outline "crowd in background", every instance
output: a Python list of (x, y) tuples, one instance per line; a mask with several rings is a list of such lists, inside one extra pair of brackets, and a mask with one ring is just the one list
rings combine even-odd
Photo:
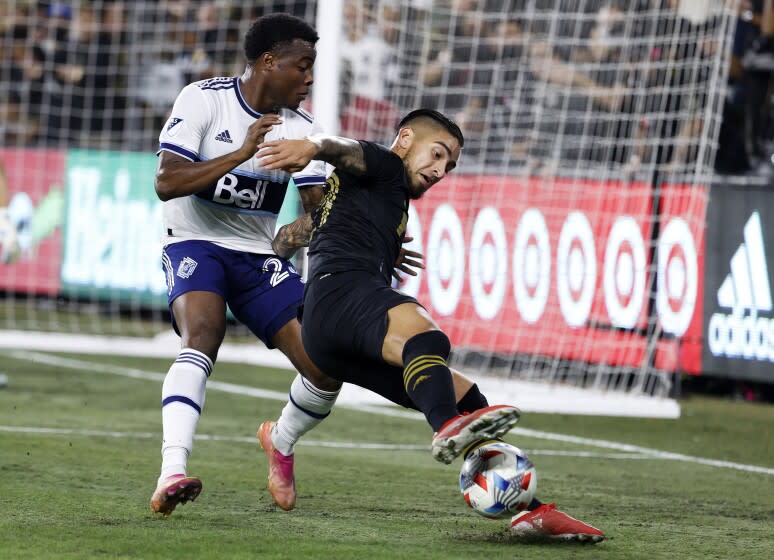
[[(677, 0), (525, 0), (367, 1), (345, 0), (340, 107), (342, 134), (387, 141), (401, 113), (419, 105), (439, 108), (457, 119), (467, 135), (465, 159), (493, 171), (553, 172), (564, 163), (635, 168), (642, 160), (677, 167), (700, 158), (699, 133), (707, 124), (703, 110), (717, 65), (718, 40), (707, 40), (723, 22), (720, 17), (692, 18)], [(242, 36), (250, 21), (266, 12), (288, 11), (315, 23), (316, 2), (247, 2), (232, 0), (138, 2), (118, 1), (45, 2), (20, 0), (0, 5), (0, 145), (76, 147), (152, 151), (176, 95), (186, 83), (218, 75), (239, 75), (243, 71)], [(720, 172), (766, 174), (774, 168), (774, 0), (743, 0), (738, 15), (716, 165)]]

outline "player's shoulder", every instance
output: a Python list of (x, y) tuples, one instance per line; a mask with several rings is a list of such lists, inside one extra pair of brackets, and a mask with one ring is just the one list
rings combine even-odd
[(195, 88), (201, 91), (218, 91), (236, 88), (236, 77), (214, 77), (191, 83), (186, 87), (191, 88)]
[(396, 163), (402, 163), (402, 159), (393, 151), (388, 147), (382, 144), (376, 142), (365, 140), (358, 140), (364, 152), (367, 157), (376, 158)]

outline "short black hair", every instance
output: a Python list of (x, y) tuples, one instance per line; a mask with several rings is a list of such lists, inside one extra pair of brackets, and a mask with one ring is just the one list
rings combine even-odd
[(402, 118), (398, 125), (398, 131), (412, 121), (418, 118), (426, 117), (435, 121), (445, 128), (459, 143), (460, 147), (464, 147), (464, 137), (458, 125), (448, 117), (436, 110), (424, 108), (420, 108), (412, 111)]
[(273, 13), (261, 17), (254, 21), (244, 37), (244, 54), (249, 64), (254, 64), (263, 53), (273, 51), (280, 45), (284, 43), (290, 44), (294, 39), (300, 39), (314, 45), (319, 39), (316, 30), (302, 19), (287, 13)]

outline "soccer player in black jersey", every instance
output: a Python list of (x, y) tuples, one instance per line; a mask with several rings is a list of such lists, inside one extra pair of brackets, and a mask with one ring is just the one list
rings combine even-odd
[[(326, 374), (371, 390), (402, 406), (421, 410), (434, 431), (432, 455), (446, 464), (480, 441), (501, 437), (519, 421), (519, 410), (507, 405), (490, 406), (473, 382), (447, 366), (451, 343), (427, 312), (415, 299), (391, 287), (390, 282), (405, 234), (410, 200), (419, 198), (455, 167), (465, 139), (456, 124), (437, 111), (421, 108), (408, 114), (399, 124), (397, 136), (389, 149), (374, 143), (315, 134), (302, 140), (281, 140), (261, 143), (257, 155), (266, 169), (302, 170), (312, 159), (325, 161), (336, 167), (325, 184), (322, 202), (314, 211), (278, 233), (273, 246), (278, 255), (288, 256), (311, 237), (309, 248), (309, 271), (302, 309), (302, 341), (309, 358)], [(529, 509), (513, 519), (512, 530), (521, 534), (535, 532), (552, 537), (596, 541), (604, 539), (604, 533), (561, 512), (552, 505), (534, 500)]]

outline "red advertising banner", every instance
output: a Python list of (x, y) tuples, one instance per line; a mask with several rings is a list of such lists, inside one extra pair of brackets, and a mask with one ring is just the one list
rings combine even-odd
[[(413, 205), (407, 233), (415, 238), (415, 247), (425, 254), (427, 269), (404, 284), (402, 289), (419, 297), (457, 346), (505, 354), (528, 353), (587, 362), (638, 367), (646, 360), (649, 294), (651, 279), (652, 188), (647, 184), (575, 179), (549, 179), (484, 176), (459, 176), (450, 178)], [(680, 210), (679, 199), (670, 192), (665, 208), (670, 212)]]
[(64, 195), (63, 188), (66, 151), (58, 150), (1, 149), (0, 159), (7, 181), (7, 193), (0, 192), (0, 206), (7, 205), (9, 218), (14, 227), (21, 251), (18, 259), (10, 263), (0, 263), (0, 289), (35, 294), (57, 294), (60, 290), (60, 270), (62, 250), (61, 228), (64, 217)]
[(656, 289), (656, 307), (659, 324), (663, 332), (674, 338), (667, 338), (659, 342), (655, 365), (660, 369), (698, 374), (702, 372), (702, 330), (705, 264), (705, 220), (708, 198), (708, 188), (698, 185), (664, 184), (661, 188), (660, 221), (661, 228), (658, 243), (658, 279)]

